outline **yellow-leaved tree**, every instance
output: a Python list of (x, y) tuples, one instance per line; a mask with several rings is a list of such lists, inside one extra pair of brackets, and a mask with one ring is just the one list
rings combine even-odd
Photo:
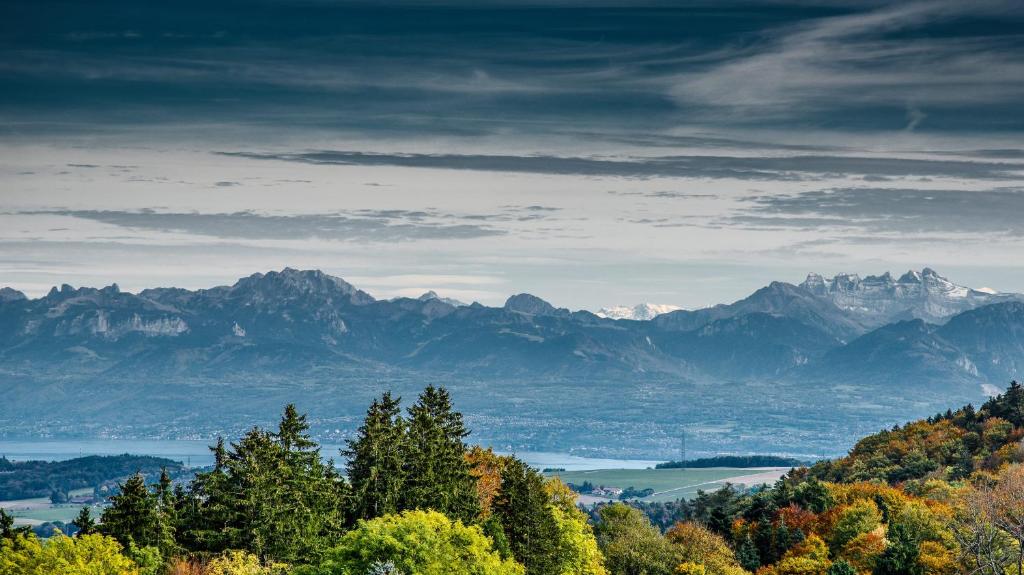
[(586, 515), (576, 506), (576, 494), (557, 478), (552, 478), (545, 483), (545, 489), (550, 499), (553, 513), (558, 532), (558, 546), (561, 563), (559, 571), (560, 575), (606, 575), (603, 558), (591, 527), (588, 523)]
[(91, 534), (73, 538), (60, 534), (43, 542), (32, 534), (0, 539), (0, 575), (138, 575), (139, 571), (134, 562), (123, 554), (121, 545), (112, 538), (97, 534)]
[(680, 573), (688, 573), (692, 574), (699, 571), (707, 575), (744, 575), (748, 573), (739, 564), (732, 550), (721, 536), (696, 523), (690, 522), (681, 522), (674, 525), (666, 534), (666, 538), (675, 546), (679, 553), (682, 561), (676, 571)]
[(524, 575), (524, 568), (511, 559), (504, 559), (493, 549), (491, 540), (476, 526), (467, 526), (457, 520), (451, 520), (442, 514), (434, 511), (413, 510), (359, 522), (356, 527), (344, 535), (337, 546), (327, 552), (323, 561), (319, 564), (295, 569), (297, 575), (343, 575), (373, 573), (383, 573), (411, 575)]

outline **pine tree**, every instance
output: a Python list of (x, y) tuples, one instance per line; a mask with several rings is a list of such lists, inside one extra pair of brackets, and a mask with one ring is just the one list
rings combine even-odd
[(919, 563), (920, 549), (920, 543), (916, 535), (912, 533), (908, 526), (898, 522), (890, 525), (887, 536), (888, 544), (885, 550), (879, 558), (873, 571), (874, 575), (921, 575), (923, 570)]
[(468, 523), (476, 520), (480, 512), (475, 480), (471, 472), (471, 467), (466, 458), (466, 447), (464, 440), (469, 434), (464, 424), (461, 413), (454, 411), (449, 394), (445, 389), (428, 386), (421, 394), (418, 401), (409, 411), (407, 450), (405, 456), (405, 474), (407, 478), (402, 494), (400, 506), (404, 509), (432, 509)]
[(294, 404), (288, 404), (285, 409), (280, 422), (278, 431), (272, 434), (286, 453), (305, 454), (314, 454), (319, 455), (319, 450), (316, 442), (308, 435), (309, 425), (305, 414), (300, 414)]
[(342, 452), (347, 460), (347, 475), (351, 488), (351, 514), (353, 519), (369, 519), (397, 512), (400, 508), (402, 492), (406, 477), (404, 461), (406, 436), (405, 423), (400, 414), (400, 398), (392, 398), (391, 393), (385, 393), (380, 399), (373, 401), (355, 440), (349, 440), (347, 448)]
[(331, 464), (321, 461), (319, 445), (309, 436), (307, 419), (292, 406), (287, 406), (276, 432), (254, 428), (227, 449), (220, 440), (214, 449), (215, 465), (211, 472), (198, 474), (191, 487), (187, 503), (177, 505), (189, 527), (183, 538), (192, 550), (217, 552), (229, 549), (244, 549), (264, 559), (288, 562), (312, 561), (341, 535), (344, 525), (345, 484)]
[(857, 571), (850, 563), (843, 559), (837, 559), (829, 568), (826, 575), (857, 575)]
[(501, 488), (493, 504), (493, 515), (501, 524), (513, 556), (526, 567), (526, 575), (544, 575), (557, 573), (559, 567), (557, 527), (544, 487), (544, 480), (540, 474), (519, 459), (511, 459), (501, 472)]
[(14, 518), (2, 507), (0, 507), (0, 539), (13, 539), (14, 535)]
[(253, 428), (241, 438), (237, 444), (232, 444), (225, 463), (226, 475), (224, 485), (228, 492), (221, 499), (227, 503), (229, 518), (225, 531), (230, 548), (249, 550), (261, 558), (267, 558), (276, 533), (277, 506), (284, 494), (283, 483), (283, 460), (279, 448), (269, 433), (259, 428)]
[(154, 494), (159, 520), (159, 546), (163, 555), (168, 556), (178, 549), (175, 538), (178, 527), (178, 504), (175, 498), (174, 487), (166, 468), (162, 468), (160, 477)]
[(321, 458), (319, 446), (308, 434), (309, 426), (305, 414), (299, 414), (293, 404), (286, 407), (277, 431), (271, 434), (278, 444), (284, 464), (281, 469), (282, 494), (274, 523), (277, 534), (273, 537), (270, 552), (275, 559), (293, 562), (300, 558), (309, 559), (326, 550), (328, 541), (340, 536), (344, 527), (344, 501), (347, 489), (344, 481), (336, 472), (332, 462), (324, 463)]
[(751, 572), (755, 572), (761, 565), (759, 554), (757, 548), (752, 539), (748, 535), (739, 548), (736, 553), (737, 560), (743, 568)]
[(71, 523), (73, 525), (77, 528), (77, 532), (76, 536), (85, 536), (96, 532), (96, 524), (91, 515), (90, 507), (87, 506), (82, 508), (77, 516)]
[(179, 519), (184, 528), (179, 534), (178, 538), (185, 548), (195, 551), (220, 552), (230, 548), (226, 529), (233, 519), (232, 501), (234, 496), (228, 488), (226, 471), (227, 451), (223, 437), (218, 437), (216, 445), (209, 447), (214, 457), (214, 467), (210, 472), (198, 473), (191, 483), (186, 497), (179, 498)]
[(137, 473), (119, 486), (119, 493), (111, 498), (111, 505), (103, 512), (99, 529), (102, 533), (115, 538), (126, 548), (134, 545), (139, 547), (158, 546), (162, 543), (160, 520), (156, 498), (148, 489), (143, 476)]

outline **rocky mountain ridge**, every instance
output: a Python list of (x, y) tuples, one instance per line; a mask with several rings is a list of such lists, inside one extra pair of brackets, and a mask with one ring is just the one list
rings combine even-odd
[[(905, 418), (934, 403), (979, 401), (985, 390), (1024, 376), (1024, 304), (1005, 294), (985, 305), (981, 296), (948, 290), (928, 269), (920, 274), (922, 288), (914, 292), (914, 277), (841, 278), (795, 285), (776, 281), (735, 302), (696, 310), (675, 310), (647, 320), (624, 321), (557, 307), (531, 294), (512, 295), (502, 307), (454, 305), (434, 296), (380, 300), (342, 280), (316, 270), (286, 270), (244, 277), (232, 285), (196, 290), (163, 287), (130, 294), (113, 285), (99, 289), (62, 286), (35, 300), (7, 293), (0, 301), (0, 381), (8, 400), (0, 403), (0, 433), (26, 409), (76, 416), (80, 422), (121, 421), (120, 403), (139, 401), (155, 426), (185, 406), (201, 414), (215, 394), (219, 408), (240, 418), (264, 405), (306, 396), (342, 412), (384, 386), (431, 381), (460, 387), (482, 411), (503, 420), (521, 412), (523, 403), (533, 405), (530, 417), (597, 417), (593, 402), (616, 398), (630, 422), (665, 399), (663, 418), (714, 416), (767, 426), (779, 406), (821, 418), (867, 419), (896, 415)], [(931, 322), (912, 316), (948, 308), (928, 304), (953, 298), (971, 308)], [(552, 394), (588, 400), (570, 409)], [(613, 423), (621, 416), (611, 412), (599, 416)], [(874, 328), (888, 314), (901, 318)]]

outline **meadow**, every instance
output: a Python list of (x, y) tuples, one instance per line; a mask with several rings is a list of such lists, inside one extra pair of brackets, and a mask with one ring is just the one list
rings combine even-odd
[[(0, 501), (0, 506), (14, 517), (16, 525), (37, 525), (47, 522), (59, 521), (68, 523), (74, 519), (84, 505), (78, 504), (52, 504), (48, 498), (32, 498), (16, 500)], [(91, 493), (92, 489), (80, 489), (70, 492), (71, 496), (83, 495)], [(94, 506), (93, 513), (100, 514), (100, 508)]]
[[(704, 468), (702, 469), (604, 469), (581, 471), (548, 472), (544, 475), (559, 477), (563, 482), (580, 485), (588, 481), (596, 487), (600, 486), (615, 487), (623, 489), (630, 487), (638, 489), (653, 488), (655, 493), (640, 500), (651, 502), (669, 501), (681, 498), (688, 499), (694, 497), (699, 490), (712, 491), (721, 487), (726, 483), (750, 485), (771, 484), (789, 469), (787, 468)], [(608, 498), (583, 496), (580, 501), (587, 503)]]

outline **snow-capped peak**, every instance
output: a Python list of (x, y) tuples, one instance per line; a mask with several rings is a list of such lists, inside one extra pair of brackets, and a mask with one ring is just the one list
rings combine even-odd
[(935, 270), (927, 267), (919, 271), (911, 270), (896, 278), (888, 272), (879, 276), (870, 275), (862, 278), (855, 274), (839, 274), (831, 278), (825, 278), (818, 274), (809, 274), (801, 286), (815, 295), (830, 300), (840, 308), (860, 318), (867, 326), (872, 327), (900, 319), (919, 318), (931, 322), (939, 322), (962, 311), (997, 301), (1006, 296), (988, 288), (974, 289), (959, 285), (938, 274)]
[(432, 289), (416, 298), (421, 301), (428, 301), (435, 300), (457, 307), (464, 307), (468, 305), (456, 299), (450, 298), (442, 297), (434, 291)]
[(616, 306), (601, 308), (595, 315), (605, 318), (611, 319), (648, 320), (652, 319), (659, 315), (682, 309), (681, 307), (669, 304), (662, 304), (642, 303), (634, 306)]

